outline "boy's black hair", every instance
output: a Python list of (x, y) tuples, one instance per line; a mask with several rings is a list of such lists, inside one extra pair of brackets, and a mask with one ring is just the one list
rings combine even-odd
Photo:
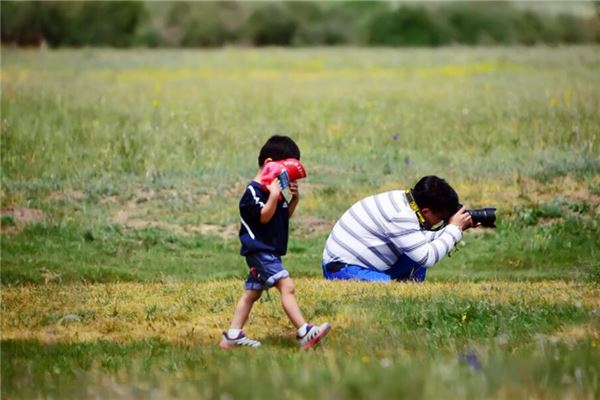
[(270, 158), (274, 161), (283, 160), (289, 158), (294, 158), (300, 161), (300, 151), (296, 143), (288, 136), (274, 135), (268, 139), (261, 149), (258, 158), (259, 167), (262, 167), (266, 159)]
[(459, 197), (455, 190), (443, 179), (436, 176), (425, 176), (420, 179), (412, 190), (412, 194), (415, 201), (420, 209), (424, 208), (428, 208), (435, 212), (447, 212), (451, 215), (455, 213), (459, 207)]

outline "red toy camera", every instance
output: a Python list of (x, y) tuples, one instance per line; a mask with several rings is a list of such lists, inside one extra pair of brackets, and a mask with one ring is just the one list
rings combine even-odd
[(269, 185), (275, 178), (279, 178), (282, 190), (289, 186), (289, 182), (292, 182), (307, 176), (306, 170), (300, 161), (296, 159), (290, 158), (283, 160), (270, 162), (264, 165), (260, 177), (260, 183), (265, 187)]

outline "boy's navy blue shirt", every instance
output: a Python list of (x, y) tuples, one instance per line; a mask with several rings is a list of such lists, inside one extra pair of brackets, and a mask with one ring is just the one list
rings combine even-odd
[(261, 211), (268, 199), (270, 193), (264, 189), (260, 183), (253, 181), (248, 184), (239, 204), (241, 220), (241, 225), (239, 236), (241, 243), (241, 256), (260, 251), (267, 251), (281, 256), (286, 254), (288, 238), (289, 216), (288, 203), (282, 195), (278, 201), (275, 213), (269, 222), (265, 224), (260, 222)]

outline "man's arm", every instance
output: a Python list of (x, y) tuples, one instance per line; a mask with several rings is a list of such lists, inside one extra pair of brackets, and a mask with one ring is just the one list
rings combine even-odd
[[(448, 224), (457, 226), (459, 228), (463, 231), (473, 227), (471, 217), (464, 206), (463, 206), (449, 219)], [(422, 231), (428, 240), (432, 241), (440, 237), (448, 226), (436, 231)]]
[(450, 252), (455, 245), (462, 237), (462, 231), (457, 225), (449, 225), (440, 231), (439, 235), (433, 240), (428, 236), (429, 234), (421, 230), (417, 221), (410, 223), (405, 222), (396, 224), (394, 231), (390, 233), (390, 238), (394, 246), (401, 252), (405, 254), (419, 265), (425, 267), (430, 267), (434, 265)]

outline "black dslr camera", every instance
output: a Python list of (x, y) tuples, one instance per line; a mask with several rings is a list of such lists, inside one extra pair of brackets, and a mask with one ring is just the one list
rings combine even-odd
[[(481, 208), (483, 209), (465, 210), (470, 214), (472, 219), (473, 225), (480, 223), (482, 227), (495, 228), (496, 214), (496, 208)], [(459, 204), (456, 211), (460, 210), (463, 206)]]

